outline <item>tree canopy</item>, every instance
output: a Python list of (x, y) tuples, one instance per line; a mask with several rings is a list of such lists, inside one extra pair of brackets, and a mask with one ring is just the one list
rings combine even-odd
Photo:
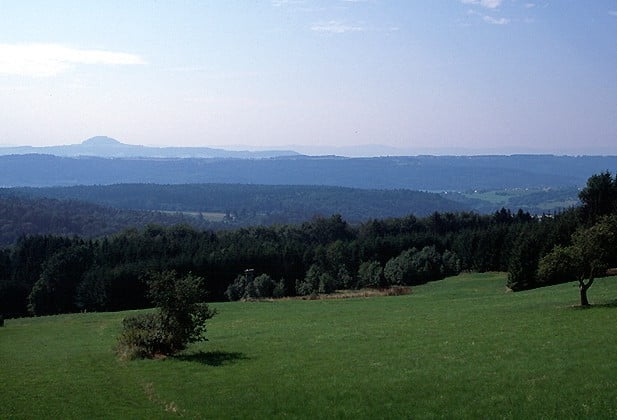
[(580, 191), (579, 198), (583, 204), (584, 210), (588, 219), (593, 222), (597, 220), (600, 216), (611, 214), (617, 210), (617, 175), (614, 179), (609, 171), (604, 172), (591, 176), (588, 180), (585, 188)]

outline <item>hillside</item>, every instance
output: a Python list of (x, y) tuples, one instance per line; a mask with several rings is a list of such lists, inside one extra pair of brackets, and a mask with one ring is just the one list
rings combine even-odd
[(303, 156), (260, 159), (176, 159), (126, 158), (108, 159), (88, 157), (73, 158), (44, 155), (13, 155), (0, 157), (0, 186), (40, 186), (99, 185), (122, 183), (150, 183), (165, 184), (210, 183), (283, 185), (321, 185), (371, 189), (405, 189), (431, 191), (458, 191), (515, 188), (564, 187), (582, 186), (589, 176), (617, 166), (617, 156), (562, 156), (540, 155), (484, 156), (426, 156), (365, 158), (309, 157)]
[(490, 190), (480, 190), (460, 192), (445, 192), (441, 194), (447, 198), (467, 206), (480, 213), (489, 213), (497, 211), (502, 208), (506, 208), (514, 210), (521, 209), (535, 215), (540, 215), (544, 213), (550, 213), (559, 212), (571, 207), (580, 206), (580, 201), (578, 197), (581, 188), (573, 187), (562, 187), (560, 188), (521, 188)]
[(37, 234), (76, 235), (86, 237), (96, 237), (111, 234), (130, 227), (142, 227), (150, 223), (168, 226), (175, 224), (188, 224), (197, 229), (227, 229), (248, 226), (304, 222), (318, 216), (342, 215), (346, 220), (356, 223), (371, 219), (406, 216), (410, 214), (425, 216), (434, 212), (451, 212), (465, 210), (465, 206), (434, 194), (414, 191), (378, 191), (333, 187), (238, 185), (216, 184), (172, 185), (135, 184), (122, 185), (0, 189), (0, 246), (11, 245), (22, 235)]
[(197, 228), (211, 228), (216, 225), (199, 218), (148, 211), (136, 211), (119, 209), (73, 200), (61, 200), (41, 198), (32, 199), (0, 194), (0, 247), (13, 244), (18, 238), (24, 235), (40, 235), (47, 234), (71, 236), (75, 235), (87, 238), (108, 235), (128, 228), (145, 226), (149, 224), (168, 226), (184, 223), (188, 223)]
[(16, 193), (28, 197), (41, 197), (85, 201), (122, 209), (192, 212), (212, 212), (228, 214), (231, 222), (238, 224), (300, 223), (318, 215), (325, 216), (340, 214), (349, 222), (361, 222), (369, 219), (407, 216), (411, 214), (421, 217), (436, 212), (450, 212), (468, 210), (466, 206), (432, 193), (404, 190), (376, 190), (323, 186), (210, 184), (157, 185), (153, 184), (119, 184), (103, 186), (86, 186), (0, 189), (0, 194)]
[(0, 418), (82, 418), (94, 416), (112, 418), (165, 418), (177, 415), (192, 418), (435, 418), (590, 418), (614, 418), (617, 414), (617, 358), (613, 357), (616, 278), (600, 279), (594, 287), (593, 298), (598, 305), (585, 311), (575, 308), (577, 288), (568, 284), (514, 294), (504, 291), (505, 274), (468, 274), (414, 288), (412, 295), (364, 299), (213, 304), (220, 313), (208, 322), (207, 342), (192, 346), (185, 352), (173, 358), (120, 363), (112, 351), (122, 320), (128, 313), (90, 313), (10, 320), (0, 330), (0, 358), (3, 362), (3, 387), (0, 396)]

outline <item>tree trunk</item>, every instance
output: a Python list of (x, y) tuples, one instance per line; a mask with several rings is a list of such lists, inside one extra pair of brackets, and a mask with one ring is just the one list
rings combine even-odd
[(580, 286), (579, 285), (580, 297), (580, 304), (582, 307), (586, 307), (590, 306), (587, 296), (587, 292), (588, 286), (587, 288), (584, 284)]
[(590, 305), (587, 296), (587, 291), (592, 284), (595, 278), (591, 277), (586, 284), (581, 278), (579, 281), (580, 300), (581, 303), (580, 303), (582, 307), (589, 307)]

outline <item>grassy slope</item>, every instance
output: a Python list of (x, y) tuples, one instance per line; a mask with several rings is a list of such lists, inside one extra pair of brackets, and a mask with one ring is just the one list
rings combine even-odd
[[(542, 189), (517, 189), (495, 190), (471, 192), (464, 192), (460, 194), (468, 199), (479, 200), (481, 204), (476, 203), (471, 206), (487, 213), (491, 207), (495, 211), (503, 207), (507, 208), (515, 212), (520, 208), (524, 210), (539, 211), (553, 211), (560, 210), (578, 205), (577, 190), (572, 188), (564, 189), (559, 189), (546, 191)], [(455, 199), (456, 195), (446, 195), (446, 197)], [(469, 204), (462, 200), (463, 203)]]
[(614, 354), (617, 287), (617, 278), (599, 280), (590, 290), (590, 299), (599, 306), (586, 310), (575, 308), (577, 288), (570, 284), (515, 294), (504, 292), (504, 274), (465, 275), (415, 288), (413, 295), (364, 299), (215, 304), (221, 313), (210, 322), (209, 342), (194, 345), (182, 356), (161, 361), (119, 362), (111, 351), (121, 320), (127, 313), (85, 314), (5, 321), (7, 327), (0, 329), (0, 356), (2, 387), (0, 393), (0, 418), (81, 418), (104, 417), (112, 418), (221, 417), (321, 417), (404, 418), (448, 417), (533, 418), (617, 417), (617, 358)]

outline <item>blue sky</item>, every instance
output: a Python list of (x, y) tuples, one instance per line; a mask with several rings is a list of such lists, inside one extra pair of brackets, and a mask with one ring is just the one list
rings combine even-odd
[(308, 0), (44, 1), (0, 0), (0, 144), (46, 145), (76, 143), (94, 135), (107, 135), (131, 144), (205, 146), (290, 147), (318, 152), (370, 150), (359, 145), (381, 144), (389, 152), (453, 154), (476, 153), (504, 153), (617, 154), (617, 0)]

